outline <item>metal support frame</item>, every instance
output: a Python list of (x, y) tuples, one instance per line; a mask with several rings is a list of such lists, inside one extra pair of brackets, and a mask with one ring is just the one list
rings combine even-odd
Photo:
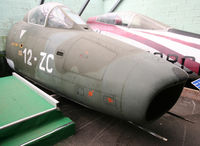
[(90, 1), (91, 0), (86, 0), (83, 6), (80, 10), (79, 13), (79, 15), (80, 17), (87, 6)]
[(40, 3), (40, 5), (44, 4), (45, 0), (41, 0)]
[(114, 12), (115, 10), (120, 4), (123, 0), (118, 0), (110, 10), (109, 12)]

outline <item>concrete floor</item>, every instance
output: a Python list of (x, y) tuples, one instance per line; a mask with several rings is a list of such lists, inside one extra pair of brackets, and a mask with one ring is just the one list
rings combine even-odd
[[(170, 111), (171, 112), (181, 116), (186, 119), (193, 122), (189, 122), (166, 113), (166, 114), (152, 124), (146, 125), (144, 127), (149, 130), (155, 133), (151, 134), (125, 121), (88, 109), (84, 107), (65, 99), (61, 97), (56, 97), (60, 102), (60, 108), (64, 115), (72, 119), (76, 124), (76, 134), (56, 144), (56, 146), (73, 145), (92, 145), (90, 146), (99, 145), (140, 145), (144, 146), (155, 145), (170, 146), (174, 145), (189, 146), (195, 146), (200, 145), (200, 91), (196, 90), (185, 88), (182, 94), (177, 103)], [(161, 140), (166, 137), (167, 141)], [(154, 134), (158, 134), (154, 136)]]

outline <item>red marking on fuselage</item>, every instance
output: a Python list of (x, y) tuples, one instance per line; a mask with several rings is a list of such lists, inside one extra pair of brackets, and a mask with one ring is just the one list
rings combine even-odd
[(91, 96), (89, 97), (93, 96), (94, 90), (88, 92), (88, 96)]
[(112, 98), (108, 97), (108, 101), (109, 103), (113, 103), (114, 102)]
[(156, 34), (149, 32), (143, 31), (139, 31), (141, 32), (152, 35), (160, 37), (173, 41), (183, 44), (187, 46), (192, 47), (198, 49), (200, 49), (200, 45), (198, 44), (193, 43), (182, 40), (175, 38), (167, 36), (162, 35), (160, 34)]
[[(88, 21), (88, 22), (93, 29), (100, 29), (101, 31), (105, 31), (109, 32), (125, 37), (129, 38), (146, 45), (151, 47), (166, 55), (169, 54), (176, 54), (178, 57), (178, 61), (181, 65), (182, 61), (183, 55), (176, 52), (162, 45), (150, 40), (138, 35), (125, 31), (119, 28), (114, 25), (102, 23), (100, 22), (96, 22)], [(198, 74), (199, 72), (199, 68), (200, 64), (196, 62), (189, 59), (187, 59), (187, 60), (184, 64), (184, 66), (188, 68), (192, 71)]]

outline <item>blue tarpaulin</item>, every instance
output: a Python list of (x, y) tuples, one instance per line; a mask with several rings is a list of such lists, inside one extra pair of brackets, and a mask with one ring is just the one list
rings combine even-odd
[(196, 80), (191, 83), (200, 90), (200, 78)]

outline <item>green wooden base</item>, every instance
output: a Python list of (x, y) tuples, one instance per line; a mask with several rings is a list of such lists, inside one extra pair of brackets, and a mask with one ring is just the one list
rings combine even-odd
[(70, 119), (63, 116), (61, 112), (57, 110), (56, 106), (49, 103), (43, 97), (38, 94), (31, 88), (26, 85), (20, 80), (13, 76), (8, 77), (0, 78), (0, 146), (6, 145), (4, 146), (15, 145), (20, 145), (24, 144), (27, 145), (31, 144), (50, 145), (70, 136), (75, 133), (75, 126), (74, 122)]
[(25, 145), (39, 144), (40, 145), (51, 145), (56, 143), (63, 139), (68, 137), (74, 134), (75, 132), (75, 126), (74, 121), (73, 123), (71, 119), (65, 117), (58, 111), (54, 111), (44, 115), (43, 115), (38, 118), (27, 121), (24, 122), (17, 126), (12, 128), (15, 132), (11, 131), (12, 133), (13, 134), (8, 133), (8, 136), (5, 132), (5, 136), (1, 137), (0, 145), (3, 146), (15, 146), (24, 144)]

